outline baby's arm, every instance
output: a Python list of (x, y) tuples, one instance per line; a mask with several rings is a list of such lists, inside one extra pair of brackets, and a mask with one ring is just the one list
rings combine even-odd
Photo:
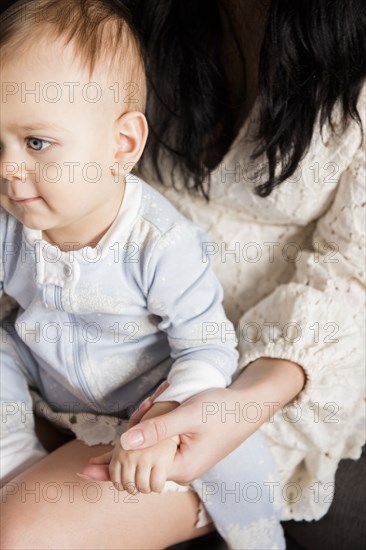
[(212, 257), (204, 252), (210, 243), (209, 237), (197, 226), (186, 220), (175, 224), (167, 231), (161, 235), (151, 248), (147, 247), (144, 285), (148, 312), (161, 319), (157, 325), (158, 329), (166, 333), (173, 362), (167, 376), (169, 387), (156, 398), (153, 402), (175, 401), (182, 403), (198, 393), (213, 388), (223, 388), (229, 385), (238, 366), (237, 340), (234, 324), (226, 317), (223, 305), (223, 289), (213, 270)]
[[(124, 450), (119, 442), (115, 445), (114, 450), (97, 457), (92, 458), (89, 462), (93, 464), (104, 464), (109, 463), (109, 475), (116, 489), (121, 491), (125, 490), (131, 494), (136, 494), (137, 491), (142, 493), (159, 492), (163, 490), (166, 481), (175, 456), (179, 440), (179, 436), (174, 436), (146, 449), (138, 450)], [(167, 402), (160, 402), (153, 405), (141, 420), (145, 420), (162, 415), (178, 407), (179, 403), (172, 401)]]

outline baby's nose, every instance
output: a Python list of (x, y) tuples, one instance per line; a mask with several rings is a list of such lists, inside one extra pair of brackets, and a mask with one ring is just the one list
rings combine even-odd
[(13, 180), (24, 183), (26, 182), (29, 175), (29, 170), (28, 170), (25, 162), (21, 160), (5, 160), (7, 159), (1, 161), (1, 165), (0, 176), (2, 182), (9, 182)]

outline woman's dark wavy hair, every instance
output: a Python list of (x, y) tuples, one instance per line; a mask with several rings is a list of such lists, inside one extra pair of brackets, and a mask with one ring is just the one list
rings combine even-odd
[[(356, 104), (366, 73), (366, 5), (364, 0), (272, 0), (269, 7), (265, 32), (260, 54), (258, 89), (260, 101), (259, 126), (253, 158), (266, 154), (268, 162), (268, 177), (264, 183), (256, 187), (257, 194), (264, 197), (294, 173), (299, 162), (308, 150), (318, 115), (321, 129), (327, 120), (334, 132), (331, 115), (336, 102), (341, 101), (343, 129), (352, 118), (362, 127)], [(220, 56), (221, 30), (220, 0), (121, 0), (131, 11), (145, 48), (149, 87), (147, 113), (151, 133), (142, 161), (150, 160), (159, 178), (165, 181), (159, 169), (160, 155), (166, 150), (173, 158), (174, 167), (178, 169), (187, 185), (200, 190), (207, 199), (209, 194), (209, 173), (220, 161), (234, 139), (234, 118), (229, 106), (229, 90)], [(245, 71), (245, 52), (240, 52)], [(205, 162), (206, 152), (210, 152), (210, 161)], [(221, 7), (225, 10), (225, 0), (221, 0)], [(276, 175), (275, 168), (279, 163), (280, 169)]]

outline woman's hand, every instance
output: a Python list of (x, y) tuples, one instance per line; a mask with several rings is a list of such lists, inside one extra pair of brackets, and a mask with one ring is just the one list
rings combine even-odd
[[(238, 415), (230, 414), (230, 411), (239, 410), (241, 396), (229, 388), (224, 389), (210, 389), (193, 396), (173, 411), (158, 417), (143, 421), (121, 436), (121, 444), (125, 449), (150, 447), (154, 443), (180, 433), (180, 445), (177, 451), (168, 479), (186, 486), (213, 466), (236, 448), (255, 430), (248, 424), (245, 435)], [(144, 441), (140, 444), (142, 435)]]
[[(231, 389), (210, 389), (194, 396), (174, 410), (160, 416), (145, 420), (129, 431), (129, 435), (143, 434), (144, 442), (141, 446), (136, 445), (135, 449), (141, 449), (146, 448), (180, 433), (180, 445), (176, 452), (173, 464), (166, 479), (182, 484), (188, 484), (231, 452), (255, 430), (252, 425), (247, 424), (247, 433), (243, 435), (243, 426), (237, 415), (230, 414), (235, 408), (239, 410), (239, 395)], [(98, 466), (94, 463), (83, 470), (83, 474), (87, 475), (92, 479), (103, 481), (110, 479), (105, 467)], [(126, 452), (131, 449), (131, 437), (126, 444), (124, 433), (120, 439)]]
[[(180, 445), (167, 479), (183, 484), (188, 484), (205, 472), (231, 452), (243, 442), (276, 412), (289, 402), (302, 390), (305, 380), (304, 370), (298, 364), (285, 360), (262, 357), (249, 364), (230, 387), (225, 389), (210, 389), (193, 396), (174, 410), (160, 416), (143, 421), (122, 435), (121, 442), (125, 450), (146, 448), (166, 438), (180, 434)], [(254, 421), (245, 412), (248, 404), (253, 404), (260, 413)], [(93, 479), (105, 480), (105, 472), (93, 472)]]

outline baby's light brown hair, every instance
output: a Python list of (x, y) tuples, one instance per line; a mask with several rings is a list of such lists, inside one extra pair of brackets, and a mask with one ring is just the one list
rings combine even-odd
[[(123, 104), (126, 111), (134, 110), (144, 112), (146, 104), (146, 78), (141, 45), (126, 10), (114, 0), (19, 0), (0, 16), (0, 52), (1, 64), (20, 54), (25, 53), (30, 45), (34, 47), (37, 40), (48, 39), (61, 39), (64, 45), (72, 45), (75, 58), (83, 69), (87, 68), (90, 80), (96, 71), (106, 75), (111, 86), (116, 82), (121, 83), (124, 90), (119, 90), (119, 97), (123, 96)], [(55, 69), (57, 72), (57, 60), (55, 60)]]

